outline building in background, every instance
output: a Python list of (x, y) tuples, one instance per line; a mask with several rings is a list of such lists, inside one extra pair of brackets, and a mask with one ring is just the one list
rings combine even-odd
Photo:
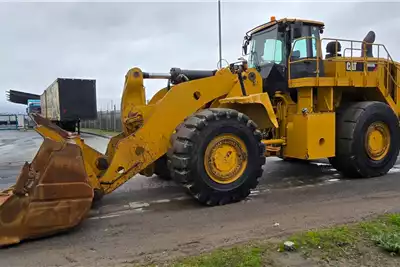
[(17, 130), (18, 128), (18, 118), (16, 114), (0, 114), (0, 130)]

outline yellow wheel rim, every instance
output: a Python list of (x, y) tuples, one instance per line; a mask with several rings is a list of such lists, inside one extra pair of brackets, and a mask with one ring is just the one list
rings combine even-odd
[(371, 124), (368, 129), (366, 135), (366, 150), (369, 157), (373, 160), (377, 161), (383, 159), (388, 153), (390, 146), (390, 133), (389, 129), (386, 124), (380, 122), (376, 122)]
[(240, 178), (244, 172), (247, 166), (247, 160), (248, 154), (247, 149), (243, 141), (239, 138), (230, 134), (224, 134), (226, 135), (221, 135), (212, 140), (207, 147), (204, 157), (204, 161), (205, 169), (209, 177), (214, 181), (221, 184), (228, 184), (234, 182)]

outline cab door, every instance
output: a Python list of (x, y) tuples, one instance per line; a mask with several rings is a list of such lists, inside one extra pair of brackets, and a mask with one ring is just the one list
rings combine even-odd
[(318, 27), (311, 26), (307, 25), (303, 25), (301, 37), (297, 38), (292, 41), (292, 50), (289, 59), (290, 75), (290, 79), (302, 78), (313, 77), (317, 77), (317, 64), (319, 65), (319, 76), (323, 76), (323, 63), (320, 57), (318, 63), (317, 62), (317, 57), (319, 57), (317, 48), (317, 44), (320, 40), (319, 35), (319, 31)]

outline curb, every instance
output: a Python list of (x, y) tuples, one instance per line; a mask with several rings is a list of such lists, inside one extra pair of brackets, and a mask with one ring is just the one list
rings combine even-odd
[(104, 135), (96, 133), (84, 131), (80, 131), (80, 133), (82, 133), (96, 136), (108, 139), (111, 139), (112, 137), (113, 136)]

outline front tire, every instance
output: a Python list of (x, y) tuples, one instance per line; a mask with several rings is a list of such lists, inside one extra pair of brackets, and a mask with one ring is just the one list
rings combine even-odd
[(241, 201), (250, 194), (250, 190), (256, 187), (258, 183), (258, 179), (262, 174), (265, 161), (264, 153), (265, 149), (264, 145), (261, 141), (261, 134), (257, 129), (256, 124), (245, 115), (231, 109), (214, 108), (201, 111), (188, 118), (174, 134), (172, 146), (169, 152), (173, 178), (184, 186), (193, 197), (203, 204), (211, 206), (220, 205)]
[(333, 167), (343, 174), (347, 178), (364, 178), (381, 176), (386, 174), (394, 165), (397, 159), (399, 152), (400, 144), (399, 139), (400, 131), (398, 118), (391, 108), (383, 102), (368, 101), (364, 102), (353, 103), (342, 108), (337, 112), (336, 119), (336, 156), (329, 159)]

